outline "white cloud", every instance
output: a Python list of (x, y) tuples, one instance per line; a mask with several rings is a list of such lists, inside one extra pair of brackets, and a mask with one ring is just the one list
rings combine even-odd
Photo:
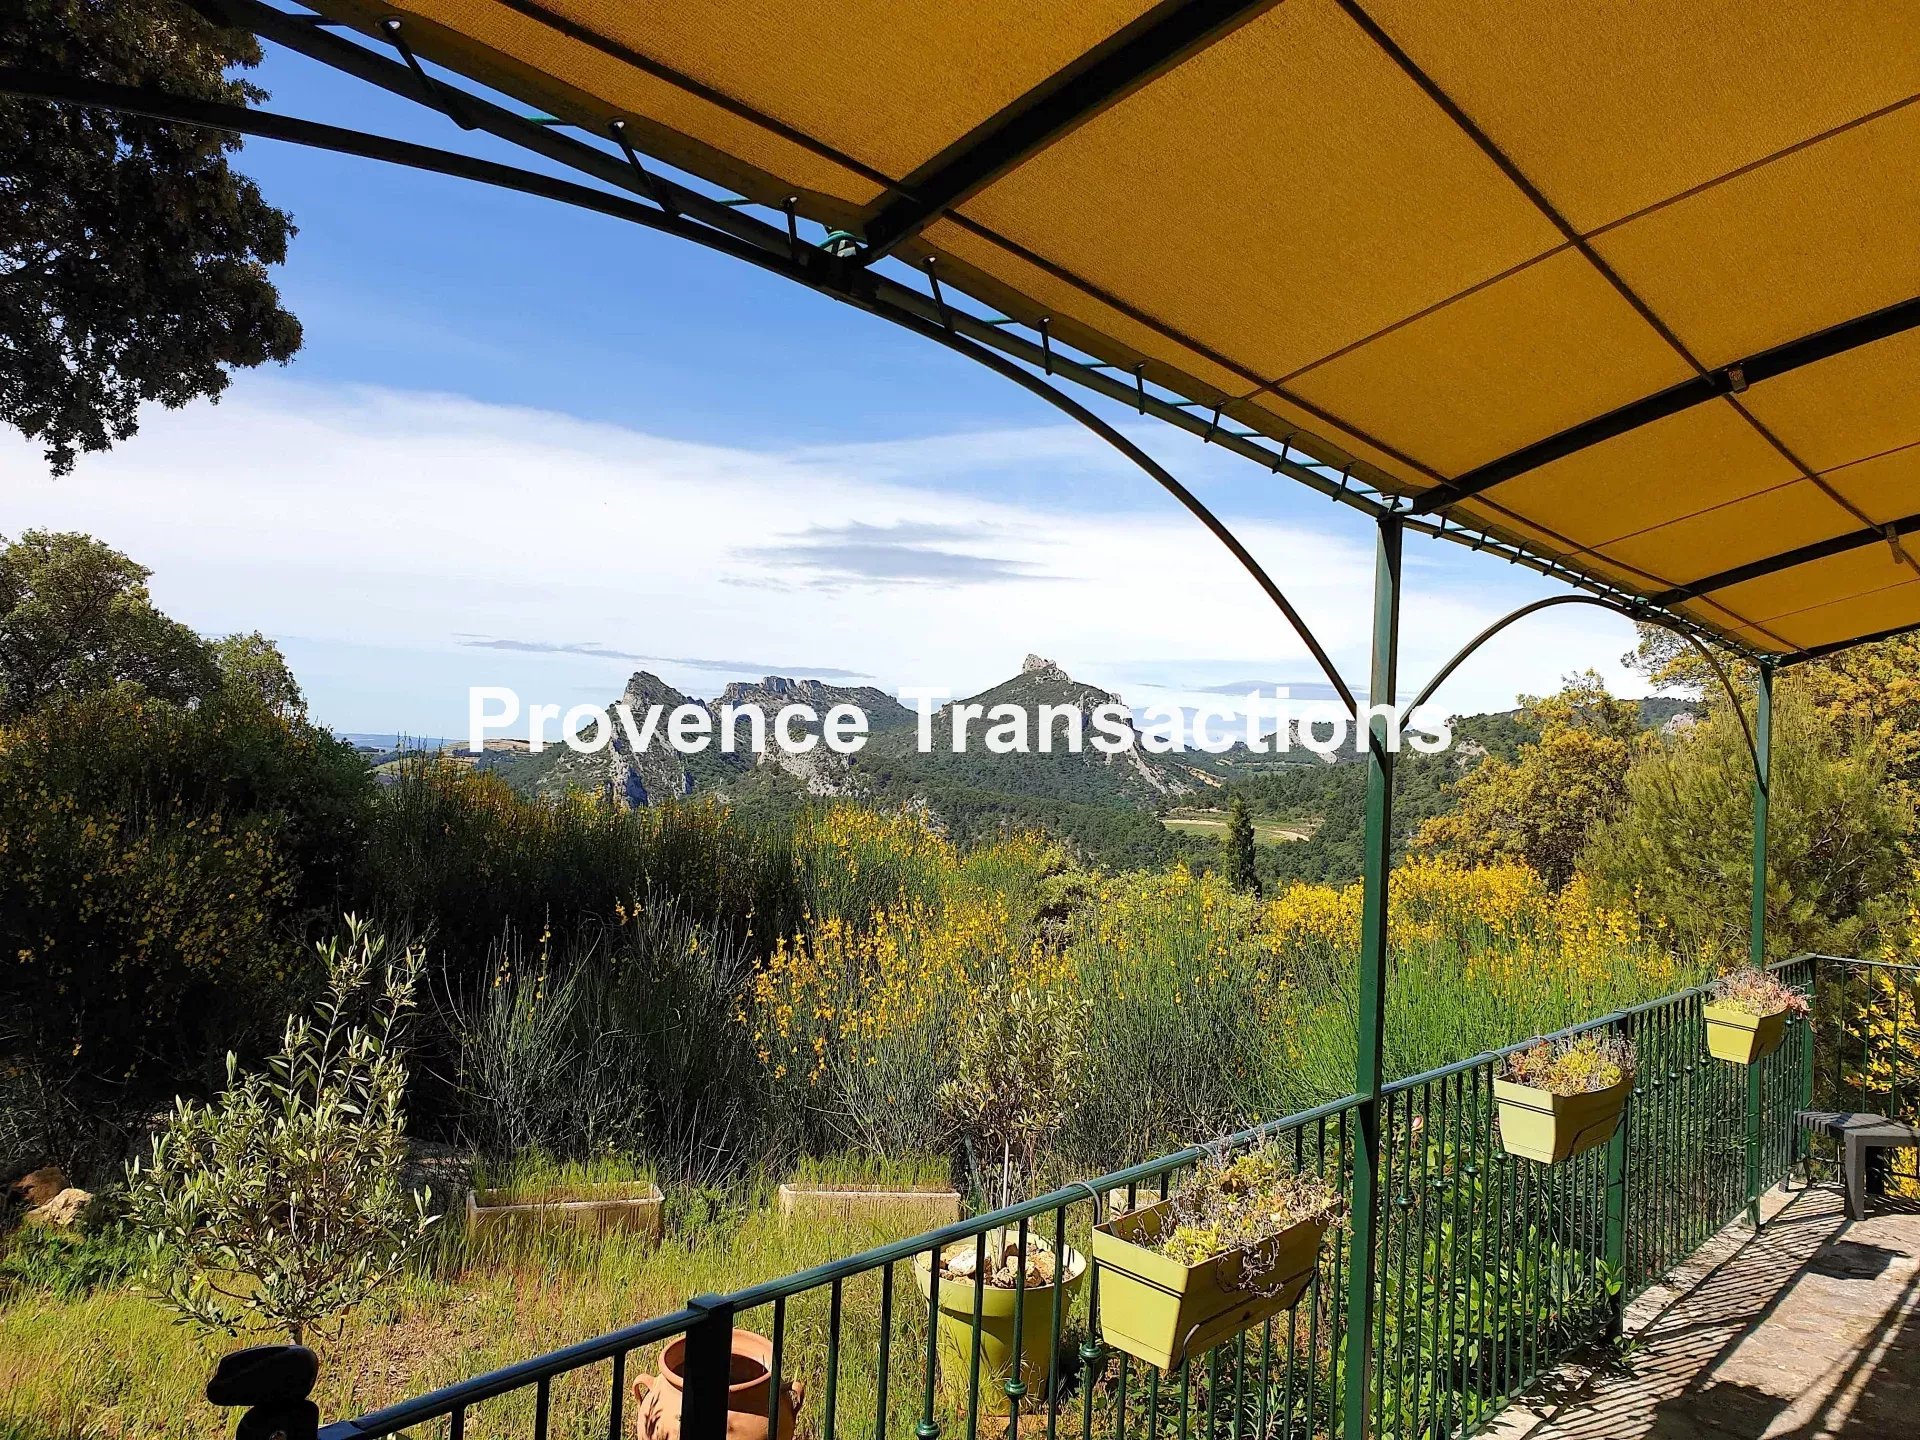
[[(652, 666), (681, 687), (708, 692), (717, 680), (705, 657), (763, 656), (966, 693), (1006, 677), (1029, 650), (1051, 656), (1093, 683), (1203, 685), (1258, 674), (1311, 679), (1313, 663), (1253, 584), (1211, 538), (1174, 506), (1111, 512), (982, 498), (957, 487), (975, 470), (1108, 473), (1132, 487), (1132, 471), (1070, 430), (1009, 431), (776, 453), (668, 441), (607, 425), (447, 396), (245, 377), (222, 404), (144, 415), (139, 437), (54, 482), (26, 443), (0, 445), (9, 482), (8, 526), (85, 529), (152, 566), (158, 602), (204, 632), (259, 628), (284, 640), (321, 719), (348, 729), (451, 732), (464, 714), (466, 684), (516, 684), (528, 698), (564, 700), (615, 690), (637, 654), (695, 658)], [(1310, 621), (1350, 677), (1363, 678), (1373, 548), (1364, 523), (1321, 502), (1304, 523), (1236, 519), (1236, 529)], [(1510, 631), (1449, 685), (1441, 703), (1468, 710), (1508, 706), (1518, 690), (1552, 689), (1563, 670), (1611, 662), (1631, 640), (1623, 621), (1559, 609)], [(1417, 681), (1497, 612), (1532, 594), (1485, 563), (1411, 564), (1403, 675)], [(473, 637), (511, 640), (525, 649), (474, 648)]]

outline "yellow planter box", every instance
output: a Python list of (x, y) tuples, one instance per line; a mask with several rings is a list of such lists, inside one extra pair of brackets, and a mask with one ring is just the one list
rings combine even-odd
[[(1014, 1288), (976, 1287), (974, 1280), (942, 1278), (938, 1288), (938, 1319), (940, 1369), (943, 1385), (950, 1396), (964, 1396), (970, 1388), (976, 1315), (977, 1304), (981, 1384), (1003, 1385), (1013, 1375), (1015, 1314), (1019, 1293)], [(1086, 1256), (1069, 1246), (1061, 1257), (1056, 1283), (1025, 1288), (1019, 1337), (1020, 1381), (1030, 1394), (1044, 1392), (1053, 1363), (1055, 1306), (1064, 1304), (1069, 1312), (1087, 1269)], [(915, 1277), (923, 1299), (931, 1298), (931, 1255), (923, 1253), (915, 1260)], [(949, 1245), (943, 1253), (943, 1263), (976, 1253), (976, 1242), (968, 1238)], [(1029, 1234), (1036, 1251), (1051, 1250), (1050, 1243)], [(1003, 1233), (1012, 1240), (1011, 1227)]]
[(1099, 1320), (1105, 1342), (1164, 1371), (1297, 1304), (1316, 1267), (1321, 1242), (1331, 1221), (1324, 1217), (1301, 1222), (1260, 1246), (1228, 1253), (1187, 1266), (1149, 1249), (1171, 1220), (1171, 1201), (1164, 1201), (1099, 1224), (1092, 1234), (1092, 1252), (1100, 1269)]
[(1730, 1004), (1709, 1002), (1703, 1006), (1709, 1052), (1716, 1058), (1736, 1064), (1752, 1064), (1773, 1052), (1784, 1040), (1786, 1017), (1784, 1010), (1760, 1017)]
[(1545, 1090), (1497, 1078), (1494, 1082), (1502, 1144), (1509, 1154), (1545, 1163), (1557, 1163), (1607, 1143), (1618, 1124), (1632, 1083), (1628, 1078), (1605, 1090), (1571, 1095), (1558, 1095)]
[(955, 1191), (942, 1189), (886, 1190), (872, 1188), (809, 1186), (783, 1182), (777, 1191), (778, 1208), (782, 1223), (812, 1223), (852, 1220), (865, 1223), (893, 1218), (913, 1228), (934, 1229), (959, 1221), (962, 1214), (961, 1196)]

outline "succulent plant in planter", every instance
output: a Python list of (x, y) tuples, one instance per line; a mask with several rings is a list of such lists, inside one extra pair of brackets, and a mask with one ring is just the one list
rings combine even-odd
[(1806, 1015), (1810, 1007), (1805, 996), (1770, 973), (1755, 967), (1743, 967), (1720, 977), (1711, 984), (1703, 1009), (1709, 1051), (1714, 1057), (1736, 1064), (1753, 1064), (1772, 1052), (1783, 1040), (1789, 1015)]
[(1634, 1077), (1636, 1057), (1632, 1041), (1621, 1035), (1592, 1032), (1549, 1040), (1541, 1039), (1506, 1055), (1494, 1079), (1502, 1144), (1509, 1154), (1554, 1164), (1590, 1150), (1609, 1141), (1619, 1122)]
[(1315, 1269), (1322, 1241), (1339, 1208), (1339, 1193), (1320, 1176), (1298, 1172), (1276, 1147), (1267, 1146), (1209, 1159), (1168, 1199), (1110, 1218), (1095, 1227), (1091, 1248), (1101, 1268), (1100, 1322), (1106, 1342), (1150, 1364), (1169, 1369), (1297, 1303)]
[(1056, 1306), (1070, 1307), (1087, 1270), (1086, 1258), (1070, 1246), (1057, 1256), (1053, 1244), (1029, 1230), (1023, 1247), (1018, 1227), (1008, 1226), (950, 1244), (941, 1252), (936, 1284), (931, 1252), (916, 1257), (915, 1274), (921, 1293), (937, 1309), (942, 1377), (951, 1393), (965, 1393), (970, 1384), (977, 1344), (981, 1377), (1001, 1384), (1013, 1379), (1017, 1348), (1020, 1384), (1030, 1393), (1045, 1389), (1052, 1366)]

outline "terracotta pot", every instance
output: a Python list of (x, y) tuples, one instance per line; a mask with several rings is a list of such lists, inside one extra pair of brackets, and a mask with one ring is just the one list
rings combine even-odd
[[(732, 1333), (727, 1428), (727, 1440), (770, 1440), (769, 1416), (773, 1357), (771, 1340), (757, 1333), (737, 1328)], [(633, 1388), (636, 1401), (636, 1432), (641, 1440), (677, 1440), (681, 1433), (686, 1342), (683, 1336), (669, 1343), (661, 1355), (658, 1374), (637, 1379)], [(804, 1394), (803, 1384), (795, 1379), (783, 1380), (777, 1408), (778, 1430), (771, 1440), (792, 1440)]]

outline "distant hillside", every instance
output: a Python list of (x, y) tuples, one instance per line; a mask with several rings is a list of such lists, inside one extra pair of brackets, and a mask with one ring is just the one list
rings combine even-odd
[[(914, 728), (879, 735), (855, 761), (861, 796), (882, 803), (923, 802), (960, 839), (1008, 826), (1048, 828), (1092, 857), (1111, 865), (1159, 864), (1171, 859), (1176, 845), (1155, 815), (1164, 800), (1187, 795), (1207, 784), (1177, 757), (1153, 756), (1141, 748), (1130, 714), (1123, 724), (1133, 746), (1115, 755), (1094, 748), (1091, 716), (1099, 706), (1122, 703), (1117, 695), (1074, 680), (1054, 662), (1029, 654), (1018, 676), (938, 710), (931, 721), (932, 748), (922, 753)], [(1033, 721), (1025, 736), (1028, 753), (994, 754), (985, 747), (995, 706), (1014, 706)], [(983, 712), (967, 725), (965, 752), (952, 753), (955, 713), (960, 704)], [(1079, 754), (1066, 750), (1070, 711), (1076, 713), (1083, 736)], [(1039, 728), (1045, 720), (1053, 748), (1042, 752)]]
[[(668, 743), (664, 723), (636, 753), (608, 709), (615, 739), (607, 749), (587, 756), (553, 743), (537, 754), (502, 758), (494, 767), (522, 792), (553, 796), (580, 789), (635, 806), (706, 792), (748, 808), (788, 811), (812, 798), (847, 797), (879, 805), (924, 805), (939, 825), (960, 840), (1008, 827), (1046, 828), (1070, 842), (1090, 861), (1116, 866), (1166, 863), (1178, 842), (1157, 820), (1157, 806), (1216, 783), (1178, 757), (1153, 757), (1140, 748), (1130, 715), (1123, 723), (1135, 744), (1111, 756), (1091, 746), (1093, 710), (1120, 697), (1077, 681), (1052, 662), (1031, 655), (1019, 674), (981, 693), (942, 707), (932, 718), (933, 750), (918, 750), (916, 714), (877, 689), (770, 676), (751, 684), (735, 682), (712, 701), (696, 701), (647, 671), (634, 674), (622, 696), (639, 722), (649, 706), (703, 705), (718, 726), (726, 707), (761, 710), (770, 725), (782, 706), (805, 703), (822, 716), (835, 704), (854, 704), (868, 716), (869, 741), (859, 754), (842, 757), (821, 746), (796, 756), (771, 743), (760, 755), (743, 750), (682, 755)], [(1040, 751), (1038, 733), (1027, 734), (1028, 753), (993, 754), (985, 744), (996, 706), (1013, 705), (1036, 720), (1051, 706), (1055, 749)], [(951, 752), (955, 717), (961, 705), (979, 709), (968, 725), (965, 753)], [(1077, 755), (1063, 745), (1068, 710), (1077, 715), (1084, 741)]]
[[(1262, 846), (1256, 853), (1263, 884), (1270, 888), (1296, 880), (1339, 883), (1357, 880), (1361, 872), (1366, 769), (1352, 749), (1343, 749), (1337, 762), (1271, 768), (1256, 774), (1231, 777), (1228, 792), (1244, 794), (1255, 817), (1284, 826), (1313, 824), (1311, 836), (1295, 843)], [(1400, 856), (1422, 821), (1453, 809), (1452, 782), (1488, 755), (1512, 761), (1520, 746), (1537, 738), (1537, 730), (1525, 723), (1520, 710), (1452, 718), (1453, 746), (1433, 756), (1403, 748), (1397, 761), (1393, 813), (1393, 851)], [(1652, 696), (1639, 702), (1639, 721), (1647, 729), (1669, 729), (1677, 716), (1697, 714), (1698, 703)], [(1215, 848), (1203, 836), (1185, 837), (1187, 854), (1210, 862)]]
[[(1043, 828), (1071, 845), (1086, 862), (1116, 868), (1166, 864), (1181, 856), (1209, 865), (1220, 853), (1212, 821), (1232, 793), (1244, 794), (1259, 823), (1261, 872), (1269, 885), (1299, 879), (1342, 881), (1359, 875), (1365, 770), (1349, 745), (1328, 762), (1298, 749), (1284, 755), (1254, 755), (1241, 745), (1221, 754), (1148, 754), (1128, 713), (1123, 725), (1135, 744), (1113, 755), (1094, 748), (1092, 714), (1120, 697), (1072, 678), (1056, 663), (1030, 654), (1016, 676), (934, 713), (931, 751), (918, 748), (916, 714), (878, 689), (772, 676), (753, 683), (734, 682), (710, 702), (687, 696), (648, 671), (634, 674), (622, 696), (639, 724), (650, 705), (662, 706), (663, 720), (637, 753), (612, 715), (613, 744), (590, 756), (553, 743), (537, 754), (491, 751), (483, 761), (523, 792), (552, 796), (581, 789), (634, 807), (705, 792), (746, 809), (786, 813), (819, 799), (842, 797), (884, 807), (921, 806), (941, 829), (963, 841), (1009, 828)], [(664, 714), (694, 704), (711, 715), (716, 736), (725, 709), (760, 711), (770, 728), (782, 706), (804, 704), (823, 717), (834, 704), (856, 705), (868, 717), (869, 739), (860, 753), (843, 757), (822, 745), (796, 756), (771, 743), (758, 755), (748, 748), (743, 721), (738, 749), (683, 755), (668, 743)], [(1450, 782), (1486, 755), (1509, 758), (1534, 735), (1517, 710), (1455, 719), (1453, 748), (1439, 755), (1401, 752), (1393, 824), (1398, 850), (1422, 821), (1451, 807)], [(1001, 705), (1029, 718), (1024, 750), (997, 754), (986, 746)], [(1662, 729), (1696, 708), (1686, 701), (1654, 697), (1641, 702), (1641, 723)], [(961, 706), (968, 707), (965, 750), (954, 754), (951, 740)], [(1084, 740), (1077, 754), (1066, 749), (1063, 735), (1076, 716)], [(1041, 749), (1037, 726), (1050, 719), (1053, 748)]]
[[(758, 712), (769, 735), (782, 708), (806, 704), (822, 717), (836, 705), (850, 704), (862, 710), (876, 733), (913, 724), (913, 713), (874, 687), (835, 687), (816, 680), (769, 676), (756, 683), (733, 682), (713, 701), (701, 701), (679, 691), (649, 671), (632, 675), (622, 695), (636, 727), (644, 732), (649, 708), (658, 706), (661, 718), (636, 751), (611, 703), (606, 713), (613, 740), (604, 750), (584, 755), (561, 743), (495, 768), (522, 792), (552, 796), (576, 789), (609, 796), (634, 807), (712, 790), (733, 799), (736, 791), (777, 796), (783, 780), (796, 796), (848, 794), (850, 780), (848, 760), (819, 744), (805, 754), (793, 754), (772, 742), (755, 749), (746, 712)], [(712, 739), (705, 750), (687, 755), (670, 744), (666, 716), (687, 705), (702, 707), (711, 717)], [(735, 750), (721, 748), (722, 722), (732, 711)], [(817, 734), (820, 726), (799, 724), (796, 730)], [(754, 772), (764, 769), (774, 773), (756, 779)]]
[[(1072, 679), (1054, 662), (1030, 655), (1018, 675), (985, 691), (941, 708), (932, 718), (932, 749), (922, 753), (912, 727), (877, 736), (860, 758), (862, 773), (913, 783), (935, 783), (1080, 803), (1118, 803), (1149, 807), (1164, 797), (1189, 793), (1201, 783), (1185, 765), (1145, 752), (1129, 713), (1123, 727), (1132, 744), (1117, 755), (1096, 750), (1091, 716), (1099, 706), (1121, 704), (1119, 696)], [(1010, 706), (1033, 721), (1022, 737), (1029, 753), (994, 754), (987, 745), (996, 707)], [(963, 705), (983, 713), (969, 719), (963, 753), (954, 753), (955, 710)], [(1068, 751), (1066, 736), (1076, 722), (1082, 738), (1078, 754)]]

